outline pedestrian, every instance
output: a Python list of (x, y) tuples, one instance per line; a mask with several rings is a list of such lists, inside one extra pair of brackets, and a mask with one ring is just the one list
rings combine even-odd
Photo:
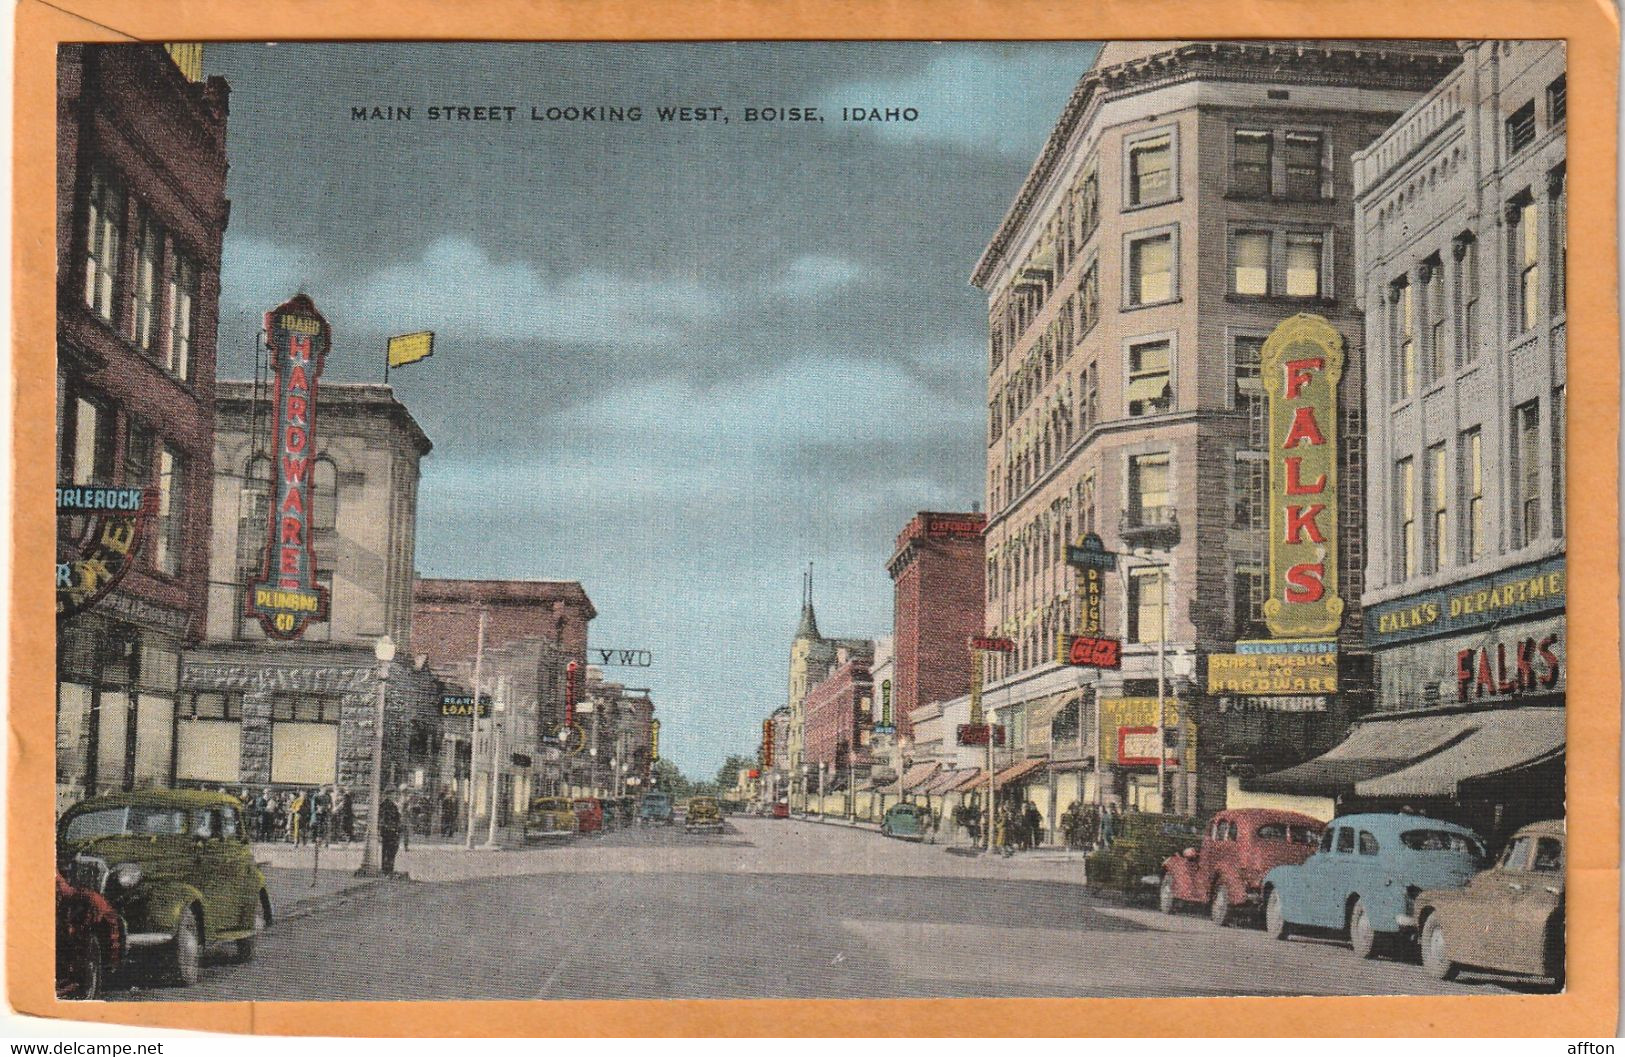
[(331, 795), (327, 787), (322, 787), (316, 791), (312, 813), (312, 837), (317, 844), (330, 844), (330, 828), (333, 804)]
[(1102, 848), (1109, 848), (1114, 842), (1121, 821), (1119, 804), (1114, 802), (1108, 806), (1101, 819), (1100, 839)]
[(345, 842), (350, 843), (354, 841), (354, 807), (352, 795), (346, 789), (338, 788), (337, 824)]
[(440, 803), (441, 825), (441, 834), (443, 838), (450, 838), (454, 836), (457, 817), (456, 801), (449, 788), (443, 790)]
[(1063, 838), (1066, 846), (1069, 850), (1077, 850), (1080, 846), (1079, 837), (1082, 821), (1082, 810), (1080, 804), (1074, 801), (1061, 816), (1061, 826)]
[(294, 842), (295, 846), (301, 846), (309, 839), (313, 799), (312, 795), (307, 790), (299, 790), (290, 810), (293, 821)]
[(379, 835), (381, 850), (381, 872), (386, 875), (393, 875), (395, 861), (402, 834), (401, 817), (399, 809), (392, 798), (387, 797), (382, 800), (378, 814)]
[(1026, 803), (1024, 834), (1026, 845), (1029, 850), (1034, 850), (1041, 844), (1042, 830), (1042, 817), (1035, 803), (1030, 800)]

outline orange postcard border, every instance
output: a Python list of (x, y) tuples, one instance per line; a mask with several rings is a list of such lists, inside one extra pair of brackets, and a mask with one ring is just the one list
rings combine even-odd
[[(10, 1002), (19, 1012), (72, 1020), (283, 1035), (446, 1036), (1214, 1035), (1219, 1036), (1612, 1036), (1618, 1013), (1619, 778), (1618, 435), (1619, 385), (1615, 174), (1618, 15), (1604, 0), (1348, 0), (1332, 5), (1309, 0), (1095, 0), (1087, 5), (1031, 0), (845, 0), (680, 0), (659, 4), (628, 0), (476, 0), (451, 6), (437, 0), (267, 0), (251, 6), (168, 0), (23, 0), (16, 9), (13, 254), (14, 504), (6, 931)], [(77, 1004), (54, 998), (51, 863), (53, 858), (54, 628), (51, 599), (55, 249), (55, 45), (60, 41), (171, 40), (292, 40), (1143, 39), (1147, 37), (1565, 38), (1569, 63), (1569, 175), (1573, 213), (1569, 276), (1569, 371), (1585, 383), (1569, 387), (1570, 446), (1569, 585), (1569, 986), (1563, 995), (1155, 999), (795, 1000)]]

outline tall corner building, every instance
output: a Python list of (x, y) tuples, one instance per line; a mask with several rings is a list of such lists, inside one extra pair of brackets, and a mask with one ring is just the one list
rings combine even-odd
[[(1119, 748), (1165, 724), (1167, 810), (1210, 811), (1225, 805), (1240, 775), (1295, 763), (1335, 743), (1353, 716), (1370, 708), (1370, 679), (1358, 608), (1363, 582), (1362, 316), (1356, 303), (1353, 157), (1462, 60), (1454, 43), (1334, 41), (1108, 42), (1076, 88), (971, 279), (989, 298), (985, 631), (1015, 641), (1015, 653), (991, 656), (983, 700), (1009, 733), (1000, 768), (1013, 784), (1045, 781), (1046, 744), (1082, 738), (1090, 766), (1072, 773), (1062, 798), (1161, 807), (1156, 756)], [(1339, 693), (1285, 697), (1207, 694), (1206, 657), (1267, 636), (1261, 618), (1267, 563), (1262, 345), (1279, 322), (1302, 312), (1323, 317), (1346, 339), (1347, 360), (1339, 393), (1339, 580), (1347, 611), (1339, 633)], [(1055, 638), (1080, 625), (1077, 574), (1066, 563), (1066, 545), (1088, 532), (1125, 557), (1103, 583), (1101, 633), (1123, 640), (1120, 670), (1091, 671), (1055, 663)], [(1155, 700), (1160, 666), (1166, 692), (1160, 711)]]
[(919, 707), (957, 697), (969, 690), (970, 672), (966, 651), (969, 637), (979, 634), (985, 595), (983, 533), (985, 518), (980, 512), (952, 513), (920, 511), (898, 535), (887, 569), (894, 583), (894, 634), (892, 649), (895, 686), (890, 695), (897, 734), (906, 738), (912, 734), (912, 713)]

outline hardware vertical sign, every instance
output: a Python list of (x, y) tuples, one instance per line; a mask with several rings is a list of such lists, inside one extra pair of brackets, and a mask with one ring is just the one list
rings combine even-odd
[(1302, 313), (1279, 324), (1264, 345), (1261, 366), (1269, 401), (1270, 533), (1270, 593), (1264, 604), (1264, 619), (1275, 637), (1329, 636), (1340, 627), (1344, 606), (1338, 586), (1338, 477), (1337, 391), (1345, 360), (1343, 338), (1323, 317)]
[(316, 583), (317, 568), (311, 533), (312, 474), (316, 452), (316, 424), (317, 384), (330, 344), (330, 327), (307, 295), (300, 294), (264, 316), (273, 380), (273, 482), (267, 541), (261, 575), (248, 586), (247, 615), (258, 619), (268, 636), (285, 641), (299, 638), (310, 623), (327, 620), (330, 599), (327, 590)]

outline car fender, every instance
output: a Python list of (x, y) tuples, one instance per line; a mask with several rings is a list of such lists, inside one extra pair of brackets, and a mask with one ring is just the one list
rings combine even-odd
[(1273, 868), (1263, 878), (1263, 891), (1279, 891), (1282, 913), (1286, 921), (1295, 924), (1304, 924), (1306, 919), (1298, 887), (1297, 868), (1283, 865)]
[(1359, 899), (1366, 911), (1373, 930), (1380, 933), (1397, 933), (1403, 929), (1396, 918), (1405, 913), (1404, 896), (1404, 886), (1395, 878), (1392, 883), (1378, 886), (1370, 885), (1356, 887), (1345, 900), (1346, 907), (1351, 908), (1355, 898)]
[(1161, 866), (1162, 873), (1171, 879), (1175, 898), (1185, 901), (1198, 901), (1200, 895), (1197, 884), (1197, 863), (1177, 853), (1165, 859)]
[[(125, 921), (128, 933), (172, 933), (180, 922), (182, 913), (194, 905), (201, 908), (204, 902), (201, 892), (194, 886), (177, 881), (157, 881), (141, 891), (146, 911), (141, 918)], [(206, 942), (211, 923), (203, 919), (202, 925)]]

